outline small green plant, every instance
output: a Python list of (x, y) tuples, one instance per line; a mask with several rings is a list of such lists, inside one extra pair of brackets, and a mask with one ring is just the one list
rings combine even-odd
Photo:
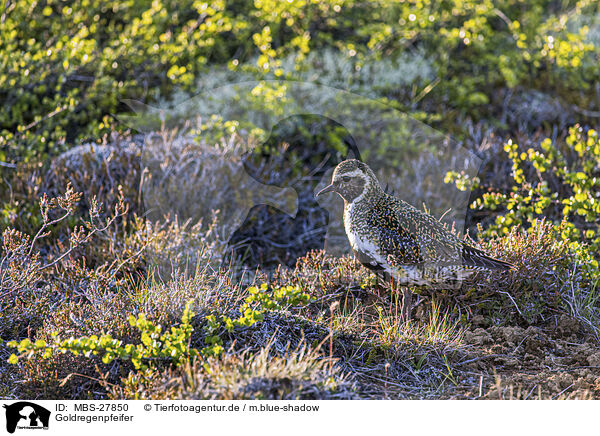
[(240, 317), (233, 319), (227, 315), (218, 317), (214, 315), (208, 315), (205, 319), (209, 322), (205, 328), (206, 334), (205, 342), (208, 344), (203, 350), (203, 354), (208, 355), (219, 355), (223, 350), (223, 340), (221, 336), (223, 328), (228, 332), (232, 333), (236, 327), (250, 327), (256, 323), (263, 320), (265, 312), (270, 311), (285, 310), (287, 307), (307, 304), (312, 297), (307, 293), (303, 292), (299, 286), (284, 286), (276, 288), (270, 288), (265, 282), (258, 287), (254, 286), (248, 288), (249, 296), (245, 298), (244, 303), (239, 307)]
[(132, 315), (129, 316), (129, 324), (138, 329), (141, 335), (141, 344), (125, 344), (120, 340), (114, 338), (109, 334), (85, 336), (78, 338), (71, 337), (61, 341), (56, 332), (52, 333), (53, 342), (49, 344), (44, 340), (39, 339), (34, 342), (24, 338), (21, 342), (13, 341), (9, 342), (8, 346), (18, 349), (19, 355), (12, 354), (9, 359), (9, 363), (16, 364), (20, 357), (30, 358), (37, 353), (44, 358), (49, 358), (55, 353), (63, 353), (70, 352), (76, 356), (81, 355), (88, 357), (102, 354), (102, 362), (108, 364), (116, 358), (131, 361), (136, 369), (148, 369), (147, 362), (153, 359), (170, 358), (173, 364), (177, 365), (199, 354), (197, 350), (190, 347), (190, 339), (193, 328), (190, 321), (194, 314), (190, 308), (191, 303), (187, 303), (181, 319), (181, 324), (163, 333), (161, 325), (156, 325), (147, 319), (145, 314), (140, 314), (136, 317)]
[(290, 306), (305, 304), (310, 301), (310, 295), (304, 292), (297, 286), (290, 286), (271, 288), (265, 283), (259, 287), (253, 286), (248, 289), (249, 294), (239, 309), (241, 314), (238, 318), (233, 319), (227, 316), (206, 315), (205, 336), (206, 347), (199, 350), (191, 346), (191, 335), (194, 329), (190, 322), (195, 313), (191, 310), (191, 301), (186, 304), (179, 326), (174, 326), (168, 331), (148, 320), (145, 314), (130, 315), (128, 319), (130, 325), (139, 331), (141, 342), (137, 344), (127, 343), (114, 338), (110, 334), (94, 335), (60, 340), (56, 331), (51, 334), (53, 342), (49, 344), (41, 338), (33, 342), (29, 339), (24, 339), (20, 342), (12, 341), (8, 343), (9, 347), (17, 348), (19, 354), (12, 354), (9, 359), (9, 363), (16, 364), (20, 358), (30, 358), (35, 355), (40, 355), (44, 358), (50, 358), (53, 354), (71, 352), (74, 356), (82, 355), (86, 357), (101, 355), (103, 363), (108, 364), (117, 358), (132, 362), (136, 370), (149, 368), (154, 360), (170, 359), (172, 364), (176, 366), (202, 356), (219, 355), (223, 350), (222, 328), (231, 333), (238, 327), (250, 327), (264, 318), (264, 313), (268, 311), (282, 310)]

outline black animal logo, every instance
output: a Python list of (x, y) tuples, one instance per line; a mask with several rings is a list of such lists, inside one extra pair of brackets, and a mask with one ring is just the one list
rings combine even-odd
[(43, 407), (31, 402), (22, 401), (7, 405), (2, 406), (6, 409), (6, 426), (8, 433), (14, 433), (17, 426), (27, 428), (42, 428), (47, 429), (48, 427), (51, 412)]

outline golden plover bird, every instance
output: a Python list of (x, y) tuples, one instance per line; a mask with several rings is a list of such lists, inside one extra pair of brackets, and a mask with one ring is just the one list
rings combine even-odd
[(411, 305), (411, 294), (407, 286), (438, 286), (457, 283), (478, 270), (507, 270), (513, 267), (510, 263), (492, 258), (480, 250), (467, 244), (443, 226), (436, 218), (417, 209), (406, 202), (385, 193), (372, 170), (365, 163), (352, 159), (343, 161), (335, 168), (332, 178), (332, 183), (320, 191), (317, 196), (327, 192), (336, 192), (344, 199), (344, 224), (346, 233), (355, 256), (366, 267), (377, 272), (389, 274), (399, 285), (404, 287), (403, 314), (406, 320), (410, 317)]

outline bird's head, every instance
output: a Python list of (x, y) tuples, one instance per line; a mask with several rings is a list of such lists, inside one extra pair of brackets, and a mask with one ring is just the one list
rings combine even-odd
[(370, 190), (381, 189), (378, 181), (374, 173), (366, 164), (355, 159), (349, 159), (338, 164), (333, 173), (332, 179), (332, 183), (317, 193), (317, 196), (329, 192), (336, 192), (347, 202), (351, 203), (358, 199), (366, 192)]

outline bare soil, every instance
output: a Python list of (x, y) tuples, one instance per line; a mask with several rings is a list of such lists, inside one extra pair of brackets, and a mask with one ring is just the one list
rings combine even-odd
[(457, 366), (465, 368), (455, 398), (520, 399), (546, 399), (565, 398), (600, 399), (600, 348), (591, 339), (584, 336), (578, 322), (564, 315), (554, 323), (543, 328), (531, 326), (526, 328), (516, 326), (483, 328), (478, 326), (464, 333), (464, 340), (470, 357)]

